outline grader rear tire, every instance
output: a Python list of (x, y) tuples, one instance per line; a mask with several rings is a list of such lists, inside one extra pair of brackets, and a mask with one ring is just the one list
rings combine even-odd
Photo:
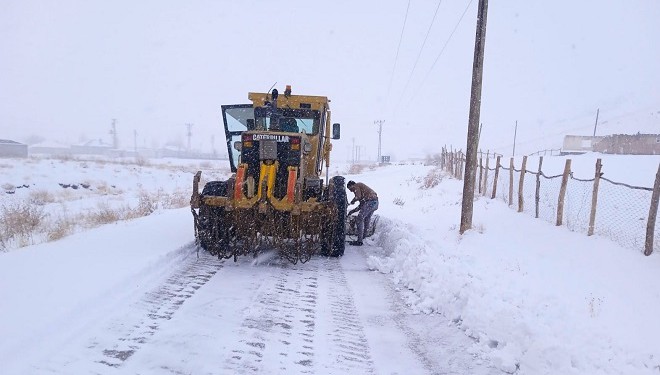
[[(225, 252), (228, 245), (228, 232), (227, 227), (229, 224), (226, 219), (226, 213), (223, 207), (214, 207), (208, 206), (202, 203), (199, 211), (198, 232), (199, 243), (202, 248), (208, 251), (211, 255), (218, 256)], [(228, 190), (228, 181), (210, 181), (203, 187), (202, 196), (227, 196)]]
[(322, 242), (321, 254), (326, 256), (337, 257), (343, 256), (345, 249), (345, 238), (346, 240), (345, 226), (347, 203), (345, 184), (345, 179), (341, 176), (332, 177), (332, 182), (328, 185), (329, 193), (329, 200), (336, 211), (336, 219), (324, 231), (324, 239)]

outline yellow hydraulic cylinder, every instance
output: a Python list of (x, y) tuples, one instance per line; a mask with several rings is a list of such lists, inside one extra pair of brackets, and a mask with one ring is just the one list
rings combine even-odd
[(273, 192), (274, 185), (275, 183), (276, 175), (279, 163), (277, 161), (272, 164), (261, 163), (260, 171), (260, 175), (258, 189), (258, 198), (261, 199), (263, 198), (263, 187), (265, 182), (267, 187), (266, 192), (266, 197), (271, 199)]

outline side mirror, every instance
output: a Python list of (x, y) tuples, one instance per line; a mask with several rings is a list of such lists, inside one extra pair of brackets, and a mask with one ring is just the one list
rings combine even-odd
[(241, 152), (242, 148), (242, 142), (240, 141), (235, 141), (233, 145), (234, 149), (240, 152)]
[(334, 123), (332, 129), (332, 139), (340, 139), (340, 124), (338, 123)]

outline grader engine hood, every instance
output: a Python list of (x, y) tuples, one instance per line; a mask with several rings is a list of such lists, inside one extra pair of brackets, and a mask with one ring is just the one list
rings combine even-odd
[(297, 136), (258, 132), (244, 132), (241, 137), (240, 153), (241, 151), (240, 163), (237, 170), (237, 181), (243, 174), (245, 181), (252, 179), (257, 183), (255, 187), (258, 191), (254, 191), (250, 182), (246, 187), (245, 196), (262, 195), (264, 187), (264, 180), (266, 184), (266, 190), (267, 196), (282, 200), (289, 191), (290, 195), (295, 189), (301, 162), (301, 136)]
[(289, 166), (299, 166), (301, 158), (301, 136), (296, 136), (268, 133), (257, 133), (247, 132), (242, 134), (240, 149), (241, 154), (240, 163), (248, 163), (252, 169), (261, 161), (277, 160), (281, 164), (285, 164)]

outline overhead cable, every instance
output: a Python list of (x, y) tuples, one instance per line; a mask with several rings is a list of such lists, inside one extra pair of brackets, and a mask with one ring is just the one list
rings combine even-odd
[(433, 69), (440, 58), (443, 54), (445, 50), (462, 21), (470, 6), (473, 2), (473, 0), (470, 0), (462, 14), (444, 44), (441, 50), (435, 59), (432, 65), (418, 88), (410, 99), (411, 102), (421, 90), (424, 86), (428, 79)]
[(407, 82), (406, 83), (402, 92), (402, 98), (405, 93), (410, 83), (418, 62), (421, 55), (423, 51), (429, 35), (437, 15), (440, 6), (442, 2), (442, 0), (440, 0), (436, 8), (433, 18), (429, 27), (422, 45), (415, 61), (414, 65)]
[(397, 49), (391, 76), (388, 87), (388, 98), (389, 96), (393, 79), (397, 63), (403, 36), (407, 20), (410, 4), (411, 1), (409, 0), (408, 3), (404, 19), (403, 26), (401, 32), (400, 38)]
[(462, 14), (451, 33), (442, 48), (440, 52), (437, 56), (427, 74), (425, 77), (423, 82), (426, 81), (426, 80), (436, 64), (439, 59), (442, 55), (457, 29), (468, 10), (473, 1), (474, 0), (470, 0), (468, 4)]

